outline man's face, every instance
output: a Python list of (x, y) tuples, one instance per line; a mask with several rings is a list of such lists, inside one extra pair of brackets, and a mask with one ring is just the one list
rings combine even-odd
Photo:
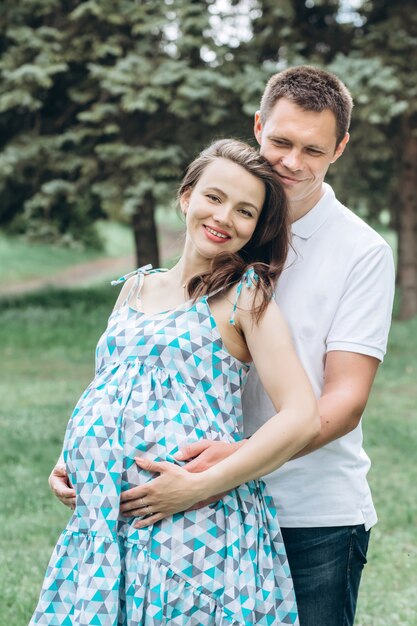
[(255, 136), (260, 146), (260, 152), (271, 164), (279, 176), (289, 201), (293, 220), (298, 219), (308, 212), (320, 199), (323, 194), (323, 182), (330, 164), (335, 162), (342, 154), (349, 138), (348, 133), (336, 147), (336, 120), (334, 114), (328, 109), (321, 112), (306, 111), (286, 98), (281, 98), (276, 103), (264, 125), (261, 124), (259, 112), (255, 114)]

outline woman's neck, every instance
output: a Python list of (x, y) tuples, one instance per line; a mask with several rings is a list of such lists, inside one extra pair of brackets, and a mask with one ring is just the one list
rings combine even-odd
[(167, 274), (170, 280), (182, 287), (186, 285), (193, 276), (201, 274), (209, 270), (210, 266), (210, 260), (206, 259), (197, 260), (195, 259), (190, 259), (183, 255), (176, 264), (171, 268)]

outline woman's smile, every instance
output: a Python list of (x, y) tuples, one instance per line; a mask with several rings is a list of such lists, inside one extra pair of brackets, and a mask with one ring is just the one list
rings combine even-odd
[(182, 210), (186, 214), (187, 232), (185, 254), (196, 254), (201, 259), (208, 261), (219, 252), (218, 243), (224, 251), (235, 253), (246, 245), (254, 233), (262, 208), (265, 197), (265, 188), (263, 183), (241, 166), (229, 160), (218, 158), (207, 166), (196, 185), (183, 194), (180, 200)]
[(223, 243), (231, 239), (231, 236), (225, 232), (218, 229), (215, 229), (204, 224), (203, 223), (203, 227), (205, 231), (206, 236), (212, 241), (214, 241), (218, 243)]

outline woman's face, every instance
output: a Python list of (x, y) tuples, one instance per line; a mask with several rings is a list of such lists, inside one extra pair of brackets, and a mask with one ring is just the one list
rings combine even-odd
[(246, 245), (254, 233), (265, 200), (265, 187), (262, 181), (248, 172), (241, 166), (225, 158), (217, 158), (206, 167), (196, 185), (191, 189), (187, 189), (180, 199), (181, 209), (186, 216), (187, 233), (185, 247), (185, 252), (195, 254), (201, 258), (209, 260), (221, 252), (235, 253)]

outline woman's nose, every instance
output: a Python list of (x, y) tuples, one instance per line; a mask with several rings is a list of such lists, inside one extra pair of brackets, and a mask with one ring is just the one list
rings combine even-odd
[(213, 215), (213, 218), (216, 223), (227, 225), (230, 225), (231, 221), (231, 208), (224, 206)]

